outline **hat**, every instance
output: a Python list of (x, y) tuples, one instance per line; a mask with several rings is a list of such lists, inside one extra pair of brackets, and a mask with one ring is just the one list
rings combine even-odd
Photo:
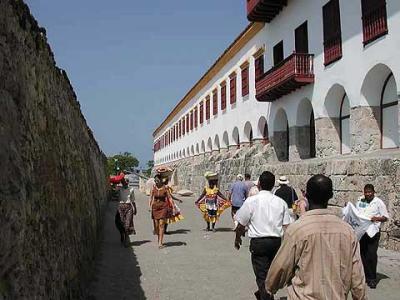
[(218, 178), (218, 173), (209, 171), (207, 171), (204, 175), (204, 177), (208, 180), (217, 180)]
[(280, 176), (279, 180), (278, 178), (278, 183), (281, 184), (287, 184), (285, 185), (289, 184), (289, 181), (286, 176)]
[(239, 180), (242, 181), (244, 178), (245, 177), (241, 174), (239, 174), (235, 177)]
[(158, 175), (163, 178), (172, 176), (173, 170), (171, 168), (165, 167), (159, 167), (161, 168), (157, 168), (156, 171)]

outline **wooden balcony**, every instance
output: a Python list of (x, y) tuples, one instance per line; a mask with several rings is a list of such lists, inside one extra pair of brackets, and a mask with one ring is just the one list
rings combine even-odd
[(267, 22), (267, 23), (271, 22), (274, 17), (279, 14), (283, 7), (287, 5), (287, 0), (247, 0), (247, 17), (249, 21), (254, 22)]
[(265, 73), (256, 81), (256, 97), (258, 101), (271, 102), (278, 99), (283, 96), (288, 94), (303, 86), (314, 82), (313, 58), (314, 54), (306, 54), (294, 53)]

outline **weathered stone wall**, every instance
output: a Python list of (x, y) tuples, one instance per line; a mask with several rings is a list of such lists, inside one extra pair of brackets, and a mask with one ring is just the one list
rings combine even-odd
[(261, 151), (255, 147), (233, 151), (227, 153), (212, 155), (207, 157), (199, 156), (179, 161), (171, 166), (175, 168), (177, 183), (178, 188), (188, 188), (199, 194), (206, 183), (203, 174), (207, 171), (218, 171), (220, 175), (220, 185), (223, 192), (228, 190), (229, 184), (234, 181), (237, 174), (250, 173), (255, 181), (261, 173), (266, 170), (272, 171), (276, 176), (287, 175), (291, 183), (300, 194), (300, 189), (305, 189), (306, 181), (313, 175), (321, 173), (331, 177), (335, 192), (330, 204), (335, 210), (344, 206), (345, 202), (351, 201), (355, 202), (362, 194), (363, 186), (367, 183), (374, 184), (379, 197), (386, 203), (390, 214), (390, 221), (383, 226), (382, 231), (381, 245), (387, 248), (400, 251), (400, 229), (399, 225), (400, 217), (400, 150), (378, 151), (362, 155), (351, 155), (323, 158), (310, 159), (291, 162), (277, 162), (272, 146), (268, 144), (263, 147)]
[(24, 3), (19, 0), (0, 0), (0, 299), (80, 299), (83, 289), (80, 282), (89, 276), (93, 267), (95, 251), (99, 238), (102, 210), (107, 198), (107, 184), (105, 170), (105, 157), (99, 148), (80, 110), (79, 104), (65, 72), (57, 68), (51, 51), (46, 40), (45, 30), (39, 27)]

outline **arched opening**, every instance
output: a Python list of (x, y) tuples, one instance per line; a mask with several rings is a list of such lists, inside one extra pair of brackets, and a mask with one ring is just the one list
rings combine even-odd
[(343, 86), (339, 84), (334, 84), (329, 90), (324, 101), (324, 106), (328, 117), (318, 120), (320, 123), (317, 130), (319, 130), (317, 134), (320, 137), (319, 142), (319, 151), (323, 157), (341, 153), (345, 154), (351, 152), (350, 137), (350, 102)]
[(201, 152), (204, 153), (205, 153), (205, 144), (204, 139), (201, 143)]
[(269, 137), (268, 126), (266, 118), (262, 116), (259, 120), (258, 123), (258, 135), (262, 137), (263, 141), (265, 144), (268, 143)]
[(240, 145), (239, 131), (237, 127), (236, 126), (233, 130), (232, 135), (232, 139), (233, 145), (236, 145), (239, 149)]
[(287, 116), (285, 111), (281, 107), (278, 111), (275, 116), (273, 126), (274, 131), (273, 138), (273, 144), (277, 157), (279, 161), (289, 161), (289, 128)]
[(383, 86), (380, 106), (381, 108), (381, 123), (380, 125), (382, 138), (381, 145), (382, 148), (395, 148), (399, 147), (399, 109), (397, 92), (397, 88), (395, 80), (392, 72), (385, 81)]
[(229, 146), (229, 137), (227, 132), (226, 130), (223, 134), (222, 145), (224, 148), (228, 148)]
[(340, 134), (341, 148), (341, 152), (342, 154), (346, 154), (351, 152), (350, 139), (350, 105), (349, 100), (347, 94), (345, 94), (342, 99), (342, 101), (340, 107), (340, 113), (339, 117), (340, 123)]
[(309, 99), (305, 98), (300, 103), (298, 107), (297, 114), (297, 120), (295, 130), (295, 135), (296, 147), (300, 158), (302, 159), (311, 158), (315, 157), (316, 151), (315, 146), (315, 122), (313, 108), (311, 103)]
[(253, 134), (252, 127), (250, 122), (246, 122), (244, 128), (244, 142), (246, 142), (250, 144), (250, 146), (253, 140)]
[(214, 139), (214, 149), (219, 151), (220, 149), (220, 144), (219, 137), (217, 134)]
[(212, 143), (211, 136), (208, 140), (207, 145), (207, 152), (212, 152), (213, 147), (212, 149)]
[(199, 153), (199, 145), (200, 144), (196, 143), (196, 155), (200, 154)]
[[(391, 69), (387, 66), (383, 64), (378, 64), (371, 69), (367, 74), (363, 82), (361, 89), (361, 102), (354, 119), (350, 124), (358, 124), (352, 129), (352, 133), (357, 140), (357, 152), (362, 152), (380, 149), (381, 148), (392, 148), (398, 146), (398, 128), (399, 124), (394, 124), (396, 121), (395, 116), (397, 111), (397, 121), (398, 119), (397, 88)], [(394, 133), (396, 130), (397, 134)]]
[(194, 145), (192, 145), (191, 148), (191, 154), (193, 157), (195, 153), (194, 152)]

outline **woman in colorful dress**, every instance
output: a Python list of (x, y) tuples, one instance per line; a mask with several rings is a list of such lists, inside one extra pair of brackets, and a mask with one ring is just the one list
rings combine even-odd
[(211, 231), (216, 232), (215, 225), (220, 216), (225, 209), (231, 206), (230, 201), (219, 191), (218, 184), (218, 173), (206, 172), (205, 176), (208, 182), (208, 186), (205, 187), (202, 193), (198, 199), (195, 203), (203, 214), (203, 217), (207, 224), (207, 231), (213, 230)]
[(180, 209), (176, 203), (174, 202), (177, 201), (180, 203), (183, 203), (183, 201), (173, 195), (173, 188), (168, 185), (169, 181), (169, 177), (165, 177), (161, 179), (163, 183), (169, 190), (170, 198), (170, 206), (169, 213), (167, 217), (167, 221), (164, 227), (164, 234), (168, 234), (167, 231), (168, 224), (176, 223), (177, 222), (184, 219), (183, 215), (181, 213)]
[(159, 171), (155, 178), (155, 184), (152, 189), (151, 194), (150, 201), (150, 205), (152, 214), (152, 218), (154, 221), (154, 229), (158, 237), (158, 244), (160, 249), (164, 247), (163, 241), (164, 239), (164, 235), (165, 225), (174, 222), (176, 222), (183, 219), (179, 209), (174, 202), (170, 187), (169, 187), (164, 183), (168, 183), (168, 176), (165, 176), (164, 172)]

